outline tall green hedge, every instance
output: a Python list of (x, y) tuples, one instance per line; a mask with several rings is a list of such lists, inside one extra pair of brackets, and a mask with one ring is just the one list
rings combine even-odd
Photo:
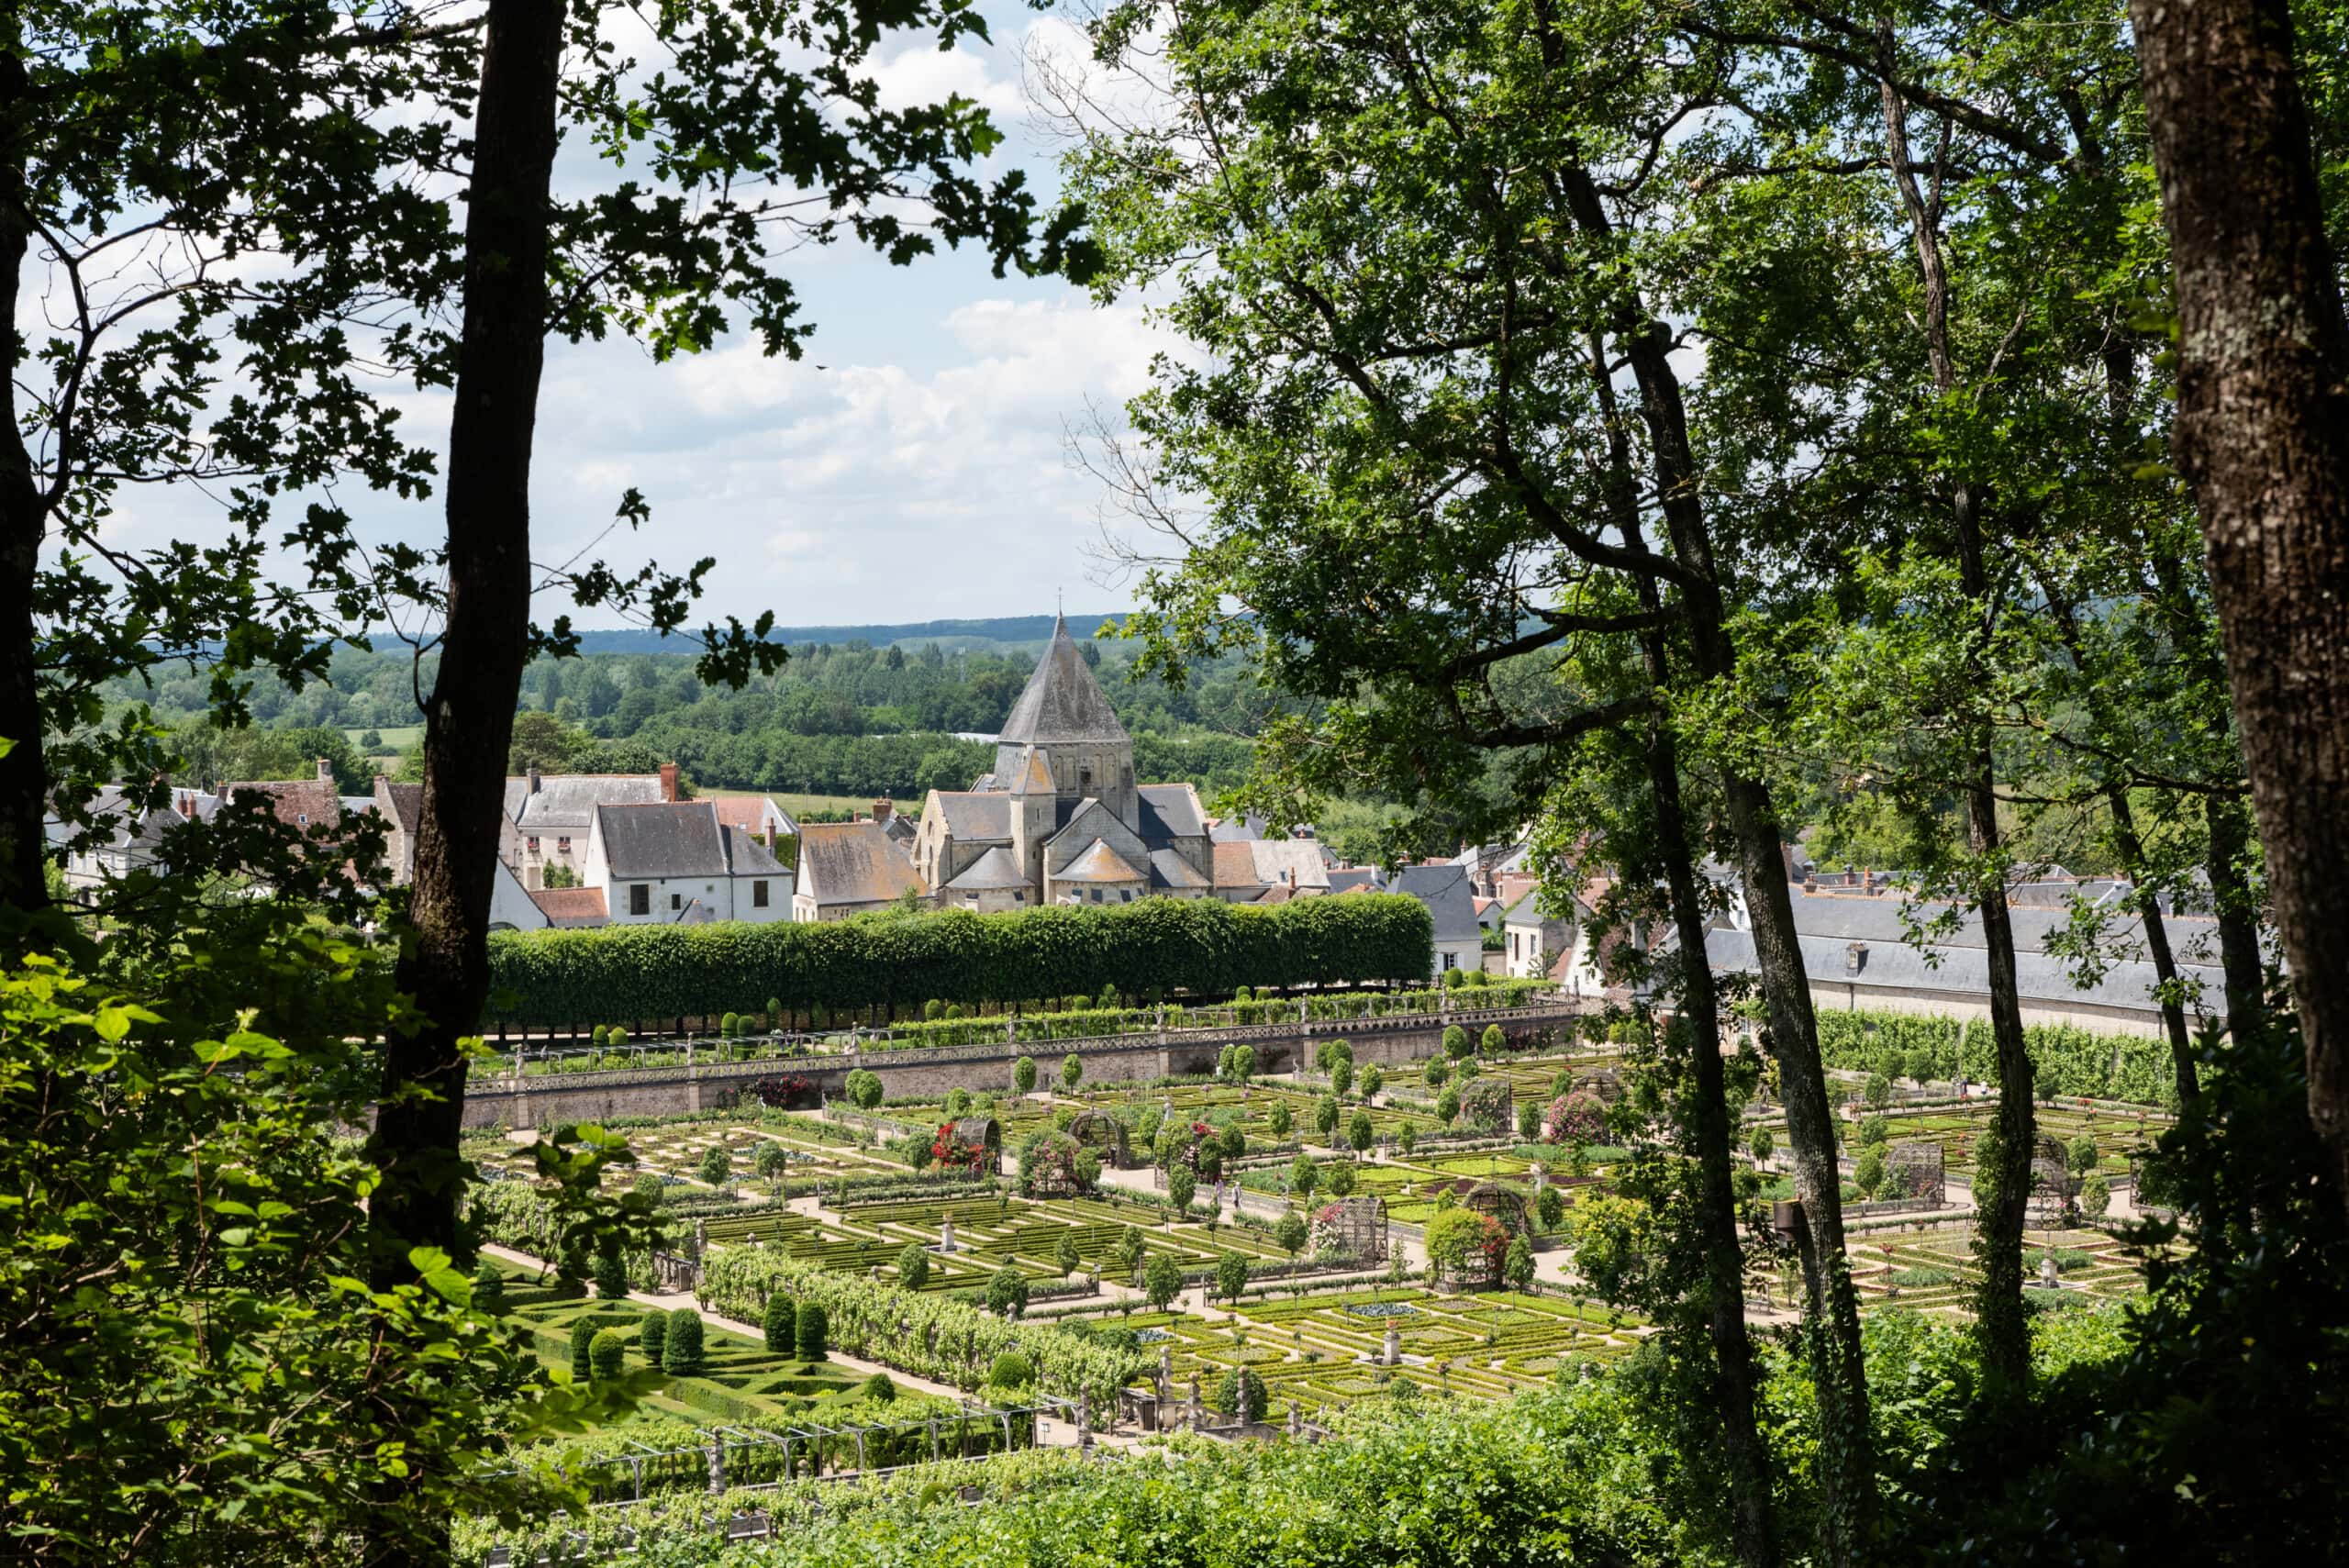
[(865, 917), (835, 923), (667, 925), (497, 934), (489, 939), (493, 980), (487, 1023), (522, 1029), (561, 1029), (607, 1021), (713, 1016), (750, 996), (777, 997), (788, 1011), (888, 1006), (918, 1009), (924, 1001), (1001, 1002), (1117, 986), (1125, 993), (1229, 992), (1241, 985), (1338, 984), (1423, 980), (1431, 968), (1432, 926), (1425, 906), (1406, 895), (1347, 895), (1258, 908), (1207, 900), (1146, 899), (1133, 905), (1061, 906), (991, 916), (962, 911)]
[[(1820, 1011), (1818, 1021), (1822, 1057), (1830, 1068), (1900, 1075), (1909, 1054), (1920, 1049), (1931, 1054), (1933, 1078), (1947, 1079), (1960, 1073), (1978, 1083), (1998, 1082), (1993, 1040), (1987, 1019), (1964, 1023), (1946, 1017), (1869, 1011)], [(2158, 1037), (2099, 1033), (2069, 1023), (2029, 1026), (2025, 1043), (2034, 1064), (2034, 1090), (2042, 1095), (2083, 1095), (2176, 1108), (2176, 1090), (2167, 1041)]]

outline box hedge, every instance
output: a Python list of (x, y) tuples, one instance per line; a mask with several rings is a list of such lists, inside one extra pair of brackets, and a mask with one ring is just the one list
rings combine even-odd
[(990, 916), (960, 911), (866, 917), (841, 922), (631, 926), (492, 935), (491, 1026), (559, 1029), (605, 1021), (717, 1016), (732, 998), (767, 993), (790, 1012), (891, 1006), (918, 1011), (929, 998), (999, 1003), (1116, 985), (1126, 993), (1229, 993), (1241, 986), (1422, 982), (1431, 967), (1432, 928), (1425, 905), (1405, 895), (1350, 895), (1257, 908), (1208, 900), (1146, 899), (1133, 905), (1052, 907)]

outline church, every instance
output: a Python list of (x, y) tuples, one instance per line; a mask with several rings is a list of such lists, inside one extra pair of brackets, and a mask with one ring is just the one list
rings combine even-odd
[(1214, 864), (1208, 829), (1196, 790), (1186, 784), (1136, 784), (1132, 744), (1062, 619), (1056, 619), (1052, 640), (998, 735), (994, 769), (962, 792), (930, 791), (910, 848), (914, 868), (936, 907), (995, 912), (1056, 904), (1120, 904), (1152, 895), (1199, 898), (1212, 895)]

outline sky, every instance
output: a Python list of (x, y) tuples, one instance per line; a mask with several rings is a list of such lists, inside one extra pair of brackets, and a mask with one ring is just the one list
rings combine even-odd
[[(659, 365), (633, 343), (549, 344), (534, 457), (533, 554), (541, 563), (567, 559), (607, 530), (622, 492), (634, 485), (651, 506), (651, 522), (633, 539), (613, 532), (594, 550), (618, 567), (651, 561), (680, 572), (704, 555), (718, 559), (695, 619), (772, 611), (781, 624), (800, 626), (1040, 613), (1063, 591), (1072, 612), (1124, 608), (1130, 594), (1097, 582), (1102, 488), (1067, 458), (1067, 432), (1141, 391), (1160, 337), (1133, 301), (1103, 306), (1061, 279), (993, 278), (984, 251), (946, 252), (898, 268), (851, 242), (797, 254), (789, 272), (818, 329), (800, 361), (765, 358), (742, 333), (703, 354)], [(1032, 41), (1064, 56), (1082, 46), (1065, 18), (989, 0), (990, 45), (963, 40), (951, 54), (916, 38), (884, 46), (872, 71), (888, 104), (929, 102), (957, 92), (985, 104), (1008, 139), (981, 172), (1021, 166), (1046, 204), (1057, 195), (1056, 148), (1021, 93), (1021, 53)], [(118, 523), (125, 539), (203, 536), (209, 505), (200, 495), (149, 493)], [(441, 523), (438, 499), (409, 504), (345, 489), (339, 495), (370, 537), (431, 538)], [(448, 402), (441, 395), (397, 395), (405, 428), (445, 440)], [(566, 148), (557, 183), (595, 177), (586, 153)], [(618, 624), (593, 613), (582, 624)]]

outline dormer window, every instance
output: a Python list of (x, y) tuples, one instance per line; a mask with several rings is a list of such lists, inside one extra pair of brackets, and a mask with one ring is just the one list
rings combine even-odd
[(1092, 770), (1088, 767), (1081, 767), (1079, 771), (1079, 787), (1080, 795), (1090, 795), (1092, 786)]

